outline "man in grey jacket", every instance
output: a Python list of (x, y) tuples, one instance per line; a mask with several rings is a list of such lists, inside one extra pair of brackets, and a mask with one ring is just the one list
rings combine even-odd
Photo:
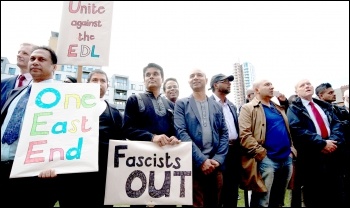
[(220, 199), (223, 180), (222, 173), (222, 169), (228, 149), (228, 131), (226, 125), (222, 107), (215, 101), (207, 98), (205, 91), (205, 87), (207, 83), (207, 78), (204, 72), (198, 69), (194, 69), (189, 76), (189, 84), (193, 91), (190, 96), (176, 101), (175, 107), (174, 118), (175, 127), (177, 132), (177, 137), (184, 142), (192, 142), (193, 172), (193, 207), (219, 207), (219, 203)]

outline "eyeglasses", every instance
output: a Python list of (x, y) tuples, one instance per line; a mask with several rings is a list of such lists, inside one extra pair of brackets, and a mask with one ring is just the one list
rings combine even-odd
[(217, 81), (221, 83), (226, 83), (227, 84), (231, 82), (227, 79), (223, 80)]

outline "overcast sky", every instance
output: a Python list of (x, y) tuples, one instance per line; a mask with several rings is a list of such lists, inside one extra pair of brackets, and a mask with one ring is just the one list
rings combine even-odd
[[(277, 90), (283, 93), (288, 97), (294, 93), (294, 86), (300, 79), (308, 78), (315, 87), (324, 81), (332, 84), (334, 89), (349, 84), (349, 1), (309, 2), (300, 1), (266, 2), (240, 2), (234, 1), (226, 2), (189, 2), (185, 1), (163, 2), (122, 2), (114, 2), (109, 66), (103, 68), (109, 75), (116, 74), (127, 75), (133, 81), (143, 81), (142, 68), (152, 61), (163, 67), (165, 72), (165, 78), (174, 77), (178, 79), (180, 86), (180, 97), (188, 96), (191, 92), (188, 82), (189, 71), (195, 67), (201, 69), (207, 73), (208, 80), (208, 89), (211, 76), (217, 73), (232, 73), (234, 62), (249, 62), (254, 65), (257, 79), (265, 78), (271, 81)], [(17, 51), (21, 42), (29, 42), (39, 45), (47, 45), (52, 30), (59, 33), (63, 2), (20, 2), (16, 1), (8, 2), (1, 1), (1, 56), (9, 59), (11, 63), (15, 64)]]

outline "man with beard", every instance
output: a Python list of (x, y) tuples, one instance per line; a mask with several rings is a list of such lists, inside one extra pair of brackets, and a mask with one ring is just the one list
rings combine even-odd
[(226, 96), (231, 92), (231, 83), (234, 79), (234, 76), (232, 75), (227, 76), (223, 74), (217, 74), (212, 77), (210, 84), (211, 88), (208, 90), (212, 90), (213, 94), (210, 98), (214, 100), (222, 106), (226, 124), (229, 134), (229, 147), (228, 152), (225, 159), (223, 175), (223, 187), (221, 195), (221, 203), (222, 207), (237, 207), (237, 199), (239, 187), (241, 166), (240, 163), (240, 145), (238, 137), (239, 132), (237, 110), (236, 106), (232, 102), (228, 100)]
[[(347, 90), (347, 95), (345, 90), (343, 100), (344, 98), (344, 106), (339, 106), (333, 103), (336, 99), (336, 95), (330, 83), (323, 83), (316, 87), (316, 93), (320, 100), (322, 100), (332, 105), (332, 109), (334, 113), (341, 123), (342, 129), (344, 136), (346, 144), (345, 150), (344, 151), (346, 155), (346, 161), (349, 161), (343, 166), (344, 170), (343, 169), (344, 173), (345, 195), (344, 199), (348, 201), (348, 205), (349, 205), (350, 181), (349, 176), (350, 178), (350, 146), (349, 129), (350, 131), (349, 122), (349, 110), (348, 102), (349, 100), (348, 95), (348, 91)], [(346, 110), (346, 106), (347, 104), (347, 108)]]

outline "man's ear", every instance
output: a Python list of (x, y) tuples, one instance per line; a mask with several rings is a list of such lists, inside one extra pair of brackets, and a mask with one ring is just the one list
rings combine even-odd
[(57, 68), (57, 64), (54, 64), (53, 67), (52, 73), (54, 74)]

